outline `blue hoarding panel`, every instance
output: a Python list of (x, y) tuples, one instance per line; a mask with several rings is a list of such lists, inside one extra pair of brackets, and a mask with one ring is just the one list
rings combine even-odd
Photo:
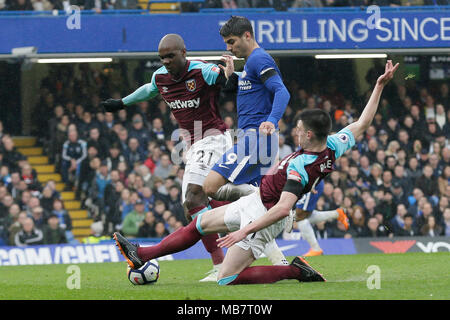
[[(113, 241), (105, 241), (98, 244), (84, 245), (42, 245), (23, 247), (12, 247), (6, 246), (0, 247), (0, 266), (30, 265), (53, 264), (103, 263), (125, 261), (123, 257), (118, 250)], [(318, 241), (326, 254), (356, 254), (356, 250), (352, 239), (326, 239)], [(211, 257), (204, 247), (201, 240), (192, 247), (184, 251), (163, 257), (160, 260), (207, 259)], [(293, 256), (302, 254), (309, 250), (309, 245), (303, 240), (290, 241), (284, 240), (277, 240), (277, 244), (286, 256)], [(157, 241), (152, 241), (141, 239), (139, 242), (141, 246), (145, 246), (157, 244)]]
[[(166, 33), (179, 33), (185, 40), (188, 51), (225, 51), (225, 45), (219, 34), (220, 27), (231, 15), (223, 13), (169, 14), (164, 15), (136, 14), (99, 15), (91, 14), (81, 14), (74, 11), (70, 15), (48, 16), (19, 16), (0, 15), (0, 54), (10, 54), (13, 47), (34, 46), (38, 48), (38, 53), (83, 53), (106, 52), (156, 52), (160, 40)], [(450, 48), (450, 12), (447, 7), (431, 11), (397, 10), (363, 11), (329, 11), (275, 12), (268, 14), (250, 13), (244, 15), (251, 20), (254, 27), (256, 39), (261, 46), (268, 50), (380, 49), (395, 48)]]

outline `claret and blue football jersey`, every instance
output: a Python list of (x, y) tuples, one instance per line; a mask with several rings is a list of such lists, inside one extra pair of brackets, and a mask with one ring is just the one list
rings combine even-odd
[(269, 173), (262, 178), (260, 189), (261, 199), (268, 210), (279, 201), (281, 194), (286, 183), (290, 179), (299, 183), (300, 193), (303, 195), (309, 192), (319, 184), (323, 178), (333, 171), (336, 159), (343, 155), (344, 153), (355, 145), (355, 140), (352, 132), (346, 128), (333, 135), (328, 136), (325, 150), (318, 152), (310, 152), (302, 149), (292, 153), (284, 158), (278, 165), (273, 167)]

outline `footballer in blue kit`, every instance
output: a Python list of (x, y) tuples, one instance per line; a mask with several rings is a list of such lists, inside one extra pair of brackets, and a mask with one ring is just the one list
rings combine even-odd
[[(290, 95), (283, 83), (280, 72), (274, 60), (264, 49), (260, 48), (255, 39), (250, 21), (243, 17), (232, 16), (223, 26), (220, 31), (228, 50), (238, 58), (245, 58), (246, 62), (242, 72), (234, 72), (233, 58), (224, 54), (225, 66), (220, 66), (224, 71), (229, 82), (235, 83), (237, 90), (237, 111), (238, 121), (237, 143), (233, 145), (213, 167), (205, 181), (204, 186), (205, 192), (211, 197), (217, 200), (226, 200), (233, 201), (253, 190), (233, 186), (245, 184), (259, 185), (261, 178), (278, 159), (278, 135), (276, 131), (280, 120), (290, 99)], [(231, 192), (226, 192), (226, 188)]]

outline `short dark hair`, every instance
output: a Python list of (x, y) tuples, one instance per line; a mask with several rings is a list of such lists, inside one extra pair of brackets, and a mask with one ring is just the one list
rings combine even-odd
[(253, 28), (250, 21), (246, 18), (241, 16), (231, 16), (231, 18), (221, 27), (220, 31), (220, 35), (225, 38), (226, 37), (233, 36), (241, 36), (246, 32), (250, 32), (251, 36), (254, 37)]
[(332, 123), (329, 113), (321, 109), (308, 109), (301, 112), (299, 116), (298, 120), (302, 120), (303, 125), (307, 130), (311, 130), (315, 135), (317, 140), (322, 141), (326, 140), (327, 137), (331, 131)]

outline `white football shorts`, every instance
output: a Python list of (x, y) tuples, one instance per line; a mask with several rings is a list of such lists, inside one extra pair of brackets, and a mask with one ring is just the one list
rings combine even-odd
[(188, 184), (194, 184), (202, 186), (211, 169), (227, 150), (230, 149), (233, 143), (230, 133), (227, 131), (220, 135), (208, 136), (194, 143), (186, 153), (186, 164), (183, 178), (182, 193), (182, 202), (184, 202)]
[[(255, 192), (236, 201), (228, 205), (224, 217), (224, 223), (231, 232), (241, 229), (253, 221), (266, 214), (268, 210), (264, 206), (260, 197), (260, 193), (257, 187)], [(236, 244), (240, 247), (245, 250), (251, 249), (256, 260), (263, 253), (267, 243), (268, 243), (278, 236), (284, 229), (286, 218), (285, 218), (253, 234), (248, 235), (246, 238)]]

